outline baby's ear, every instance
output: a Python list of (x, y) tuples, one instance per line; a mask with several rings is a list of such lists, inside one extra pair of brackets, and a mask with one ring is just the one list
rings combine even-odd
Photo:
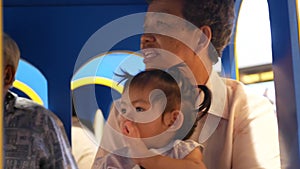
[(183, 113), (179, 110), (174, 110), (176, 111), (172, 111), (171, 114), (169, 124), (169, 130), (171, 131), (175, 131), (181, 128), (181, 127), (183, 123), (184, 119)]

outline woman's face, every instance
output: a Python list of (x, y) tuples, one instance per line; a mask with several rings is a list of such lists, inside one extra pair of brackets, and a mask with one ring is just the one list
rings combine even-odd
[(182, 11), (181, 13), (182, 5), (181, 0), (175, 0), (171, 2), (167, 0), (160, 1), (154, 1), (150, 4), (148, 8), (148, 12), (146, 16), (144, 25), (145, 33), (141, 38), (141, 46), (142, 52), (144, 56), (144, 62), (147, 68), (162, 68), (164, 69), (176, 64), (179, 62), (185, 62), (186, 64), (193, 63), (190, 56), (194, 54), (191, 48), (191, 39), (193, 39), (192, 35), (192, 30), (188, 29), (186, 21), (183, 20)]

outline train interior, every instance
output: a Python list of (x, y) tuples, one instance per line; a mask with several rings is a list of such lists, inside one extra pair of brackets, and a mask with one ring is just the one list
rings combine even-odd
[[(69, 139), (71, 139), (72, 116), (77, 116), (85, 129), (91, 131), (95, 137), (95, 145), (99, 143), (103, 126), (108, 116), (112, 101), (120, 97), (124, 83), (118, 83), (120, 79), (114, 73), (124, 70), (134, 74), (145, 68), (139, 49), (144, 13), (148, 9), (145, 0), (62, 0), (58, 1), (48, 0), (41, 1), (35, 0), (3, 0), (3, 31), (9, 34), (19, 45), (21, 52), (21, 58), (12, 91), (23, 97), (31, 99), (51, 110), (60, 118), (64, 125)], [(294, 0), (283, 2), (279, 0), (235, 0), (236, 16), (233, 38), (224, 51), (222, 58), (213, 68), (222, 76), (237, 79), (244, 83), (248, 90), (267, 97), (274, 106), (277, 114), (280, 131), (283, 139), (279, 143), (285, 147), (291, 168), (300, 168), (300, 77), (297, 73), (300, 73), (299, 27), (300, 9), (298, 0)], [(110, 39), (106, 31), (113, 32), (119, 34), (119, 39)], [(136, 17), (134, 24), (127, 21), (127, 17)], [(120, 24), (117, 29), (113, 29), (114, 24)]]

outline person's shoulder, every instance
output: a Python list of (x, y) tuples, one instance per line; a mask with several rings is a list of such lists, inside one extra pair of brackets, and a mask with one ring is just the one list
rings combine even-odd
[(42, 106), (35, 102), (29, 99), (21, 97), (17, 97), (16, 100), (15, 107), (21, 109), (33, 109), (42, 107), (43, 108)]
[(241, 94), (251, 100), (256, 100), (265, 102), (269, 100), (264, 96), (259, 94), (254, 91), (252, 91), (246, 90), (245, 85), (241, 82), (237, 80), (231, 79), (226, 79), (226, 83), (229, 88), (231, 88), (232, 92), (233, 90), (235, 94), (239, 95)]
[(228, 98), (231, 98), (231, 102), (241, 101), (245, 101), (246, 102), (254, 100), (261, 101), (265, 102), (267, 99), (263, 96), (258, 94), (253, 91), (247, 91), (244, 84), (241, 82), (237, 80), (233, 79), (226, 78), (222, 78), (226, 86), (226, 90)]
[(240, 94), (244, 95), (246, 94), (245, 91), (245, 85), (239, 81), (234, 79), (226, 78), (222, 78), (226, 86), (228, 92), (232, 93), (234, 95), (242, 95)]
[(231, 105), (231, 109), (233, 108), (236, 110), (241, 110), (238, 112), (243, 112), (243, 113), (247, 112), (252, 114), (262, 112), (275, 112), (274, 107), (268, 99), (262, 95), (260, 95), (254, 91), (247, 91), (244, 84), (236, 80), (230, 79), (226, 79), (225, 81), (226, 83), (229, 101), (230, 105)]
[(37, 112), (41, 111), (45, 111), (45, 112), (50, 111), (43, 106), (29, 99), (21, 97), (16, 97), (16, 101), (14, 107), (17, 109), (28, 110), (26, 111), (34, 112), (38, 110), (40, 110)]
[(51, 111), (43, 106), (29, 99), (21, 97), (16, 97), (16, 101), (14, 106), (15, 110), (15, 111), (27, 113), (29, 116), (30, 114), (34, 117), (44, 117), (44, 119), (50, 119), (54, 121), (59, 125), (62, 125), (62, 123), (58, 117)]
[(245, 88), (244, 84), (234, 79), (226, 78), (222, 77), (218, 74), (216, 72), (212, 72), (212, 73), (210, 76), (210, 78), (207, 84), (210, 89), (212, 92), (214, 98), (212, 99), (221, 98), (228, 100), (230, 102), (232, 102), (244, 99), (247, 97), (245, 92)]

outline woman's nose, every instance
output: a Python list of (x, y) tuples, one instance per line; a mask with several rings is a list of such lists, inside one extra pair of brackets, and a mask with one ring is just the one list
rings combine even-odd
[(152, 47), (154, 42), (156, 42), (156, 39), (154, 35), (149, 33), (145, 33), (147, 34), (143, 34), (141, 37), (141, 49)]

